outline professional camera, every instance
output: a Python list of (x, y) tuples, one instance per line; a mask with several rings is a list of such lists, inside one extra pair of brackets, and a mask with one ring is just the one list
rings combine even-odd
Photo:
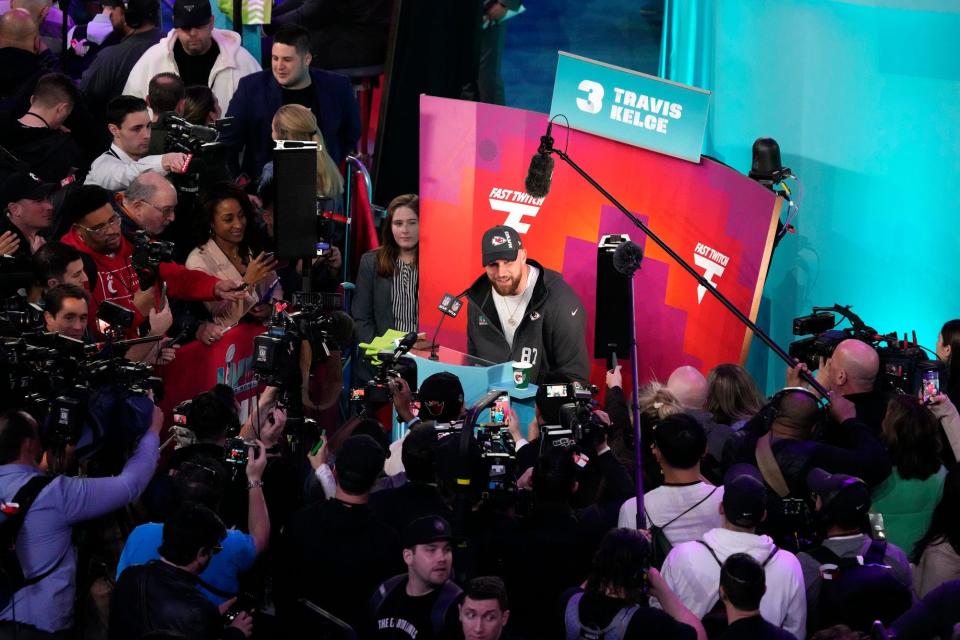
[(233, 117), (217, 120), (213, 127), (193, 124), (175, 113), (165, 113), (162, 125), (167, 130), (166, 147), (167, 152), (179, 152), (191, 154), (199, 154), (204, 150), (204, 146), (218, 142), (223, 131), (232, 124)]
[(0, 299), (0, 335), (16, 337), (24, 334), (42, 332), (45, 328), (45, 322), (43, 316), (43, 310), (39, 305), (29, 302), (24, 290), (20, 292)]
[(134, 233), (131, 261), (133, 267), (136, 271), (139, 279), (141, 290), (147, 290), (156, 283), (160, 262), (175, 262), (175, 246), (173, 242), (151, 240), (145, 230), (139, 230)]
[[(515, 443), (506, 426), (506, 417), (504, 407), (508, 406), (508, 395), (501, 391), (491, 391), (475, 403), (467, 412), (464, 423), (453, 423), (445, 428), (446, 433), (437, 432), (440, 437), (459, 432), (459, 436), (451, 439), (451, 444), (459, 444), (460, 456), (464, 459), (469, 459), (472, 450), (475, 457), (478, 449), (482, 470), (478, 479), (475, 472), (476, 468), (469, 464), (462, 464), (461, 474), (469, 475), (478, 481), (480, 494), (511, 494), (516, 491), (517, 471), (516, 450)], [(472, 467), (472, 472), (466, 472), (465, 467)]]
[[(877, 330), (869, 326), (847, 306), (836, 304), (832, 307), (814, 307), (812, 314), (793, 319), (793, 335), (809, 335), (790, 344), (787, 350), (792, 357), (806, 364), (812, 372), (820, 367), (820, 358), (830, 358), (839, 343), (847, 339), (857, 339), (873, 347), (879, 355), (880, 365), (876, 385), (877, 389), (888, 392), (916, 395), (920, 389), (925, 374), (936, 371), (938, 379), (943, 380), (946, 370), (942, 362), (928, 359), (923, 349), (916, 342), (915, 333), (912, 341), (900, 340), (895, 332), (881, 335)], [(840, 330), (834, 328), (847, 319), (851, 326)], [(836, 315), (842, 316), (838, 321)]]
[[(356, 389), (352, 391), (351, 397), (358, 400), (362, 399), (367, 406), (377, 406), (391, 402), (393, 398), (391, 386), (392, 381), (401, 378), (405, 380), (412, 391), (416, 392), (417, 371), (415, 361), (406, 355), (417, 341), (417, 332), (410, 332), (399, 341), (394, 351), (382, 351), (375, 356), (379, 362), (376, 366), (374, 377), (361, 389)], [(372, 355), (368, 359), (373, 360)]]
[(149, 391), (161, 393), (161, 379), (153, 377), (150, 365), (127, 361), (112, 345), (99, 352), (91, 352), (92, 345), (52, 333), (38, 333), (0, 340), (0, 384), (13, 392), (4, 398), (3, 407), (25, 409), (42, 424), (41, 435), (47, 447), (58, 448), (75, 444), (78, 458), (92, 456), (108, 439), (118, 443), (130, 443), (148, 427), (152, 416), (152, 402), (139, 403), (131, 398), (145, 398)]
[(568, 383), (546, 384), (544, 390), (547, 401), (560, 402), (559, 411), (559, 428), (545, 429), (542, 446), (556, 446), (567, 447), (574, 443), (584, 449), (594, 447), (605, 438), (605, 425), (597, 419), (593, 411), (593, 399), (599, 391), (595, 385), (584, 385), (578, 381)]
[(219, 120), (211, 127), (193, 124), (174, 113), (163, 114), (161, 125), (166, 131), (164, 146), (165, 152), (179, 152), (190, 154), (190, 161), (182, 174), (171, 174), (170, 178), (179, 192), (194, 194), (198, 193), (201, 187), (222, 181), (226, 181), (231, 178), (227, 165), (227, 147), (219, 141), (223, 132), (231, 126), (233, 118), (224, 118)]
[[(254, 339), (254, 353), (253, 368), (258, 378), (268, 385), (283, 388), (289, 387), (292, 377), (300, 376), (300, 351), (303, 340), (310, 342), (313, 361), (325, 360), (347, 340), (352, 330), (352, 321), (342, 310), (342, 298), (341, 294), (295, 292), (290, 305), (282, 304), (275, 307), (268, 330)], [(291, 307), (296, 311), (288, 311)]]

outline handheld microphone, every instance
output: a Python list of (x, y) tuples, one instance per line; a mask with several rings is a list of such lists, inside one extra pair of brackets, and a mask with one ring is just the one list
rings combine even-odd
[(630, 240), (618, 244), (612, 257), (614, 269), (618, 272), (631, 278), (639, 268), (643, 257), (643, 250), (638, 244)]
[(536, 153), (531, 159), (525, 182), (525, 190), (531, 196), (537, 198), (543, 198), (549, 193), (555, 161), (550, 154), (553, 150), (552, 125), (552, 120), (548, 125), (545, 135), (541, 137), (541, 143)]

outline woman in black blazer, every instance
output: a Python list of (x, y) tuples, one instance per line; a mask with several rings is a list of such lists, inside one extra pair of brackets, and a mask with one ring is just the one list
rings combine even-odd
[(360, 260), (354, 297), (351, 308), (358, 342), (367, 342), (391, 329), (409, 332), (418, 330), (418, 292), (419, 200), (417, 195), (408, 194), (395, 197), (387, 208), (388, 216), (381, 229), (381, 246), (363, 255)]

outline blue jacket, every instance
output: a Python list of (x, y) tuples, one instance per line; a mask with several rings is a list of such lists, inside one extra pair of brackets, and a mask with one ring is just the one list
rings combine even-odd
[[(231, 101), (227, 115), (234, 118), (232, 125), (225, 131), (222, 140), (232, 147), (234, 153), (244, 152), (240, 170), (254, 180), (260, 175), (264, 165), (271, 159), (272, 148), (271, 125), (274, 115), (282, 104), (282, 90), (269, 69), (243, 77), (240, 81)], [(346, 77), (311, 68), (310, 73), (320, 109), (318, 118), (327, 150), (335, 163), (339, 164), (347, 153), (355, 148), (360, 132), (359, 110), (351, 84)]]

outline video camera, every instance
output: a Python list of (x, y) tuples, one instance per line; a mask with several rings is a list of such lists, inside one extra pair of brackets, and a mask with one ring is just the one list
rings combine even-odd
[(150, 238), (145, 230), (136, 231), (132, 240), (133, 248), (131, 259), (132, 266), (136, 271), (139, 279), (141, 290), (147, 290), (156, 283), (160, 262), (175, 262), (175, 246), (173, 242), (163, 241), (155, 241)]
[(324, 360), (330, 357), (332, 350), (340, 350), (340, 344), (347, 339), (352, 328), (352, 321), (342, 312), (343, 304), (342, 294), (295, 292), (291, 304), (279, 303), (275, 306), (267, 332), (254, 338), (254, 352), (253, 369), (259, 379), (266, 384), (284, 389), (289, 385), (293, 373), (299, 379), (300, 365), (299, 358), (302, 341), (307, 341), (311, 344), (314, 361)]
[(542, 436), (541, 451), (548, 446), (567, 447), (574, 444), (584, 449), (593, 448), (605, 438), (605, 425), (599, 421), (593, 412), (593, 400), (599, 389), (594, 385), (586, 385), (575, 381), (570, 383), (545, 384), (542, 394), (546, 402), (561, 402), (558, 409), (559, 419), (559, 428), (544, 428)]
[(515, 443), (507, 428), (505, 411), (501, 407), (507, 406), (509, 396), (501, 391), (491, 391), (486, 394), (469, 409), (465, 421), (460, 425), (454, 423), (449, 428), (450, 433), (460, 431), (460, 452), (462, 458), (467, 458), (472, 444), (478, 449), (482, 468), (482, 478), (476, 478), (482, 482), (479, 488), (482, 494), (502, 493), (513, 493), (517, 490), (516, 480), (517, 464)]
[(167, 152), (181, 152), (195, 155), (202, 152), (204, 145), (217, 143), (225, 129), (232, 125), (233, 117), (218, 119), (212, 127), (194, 124), (174, 113), (165, 113), (162, 125), (167, 129), (166, 148)]
[[(374, 407), (391, 402), (393, 398), (393, 392), (391, 388), (391, 381), (401, 378), (405, 379), (412, 392), (416, 393), (417, 385), (417, 370), (415, 361), (406, 355), (415, 344), (417, 340), (417, 332), (409, 332), (398, 343), (394, 351), (382, 351), (375, 356), (379, 361), (372, 379), (366, 383), (362, 389), (353, 389), (351, 397), (358, 400), (362, 399), (366, 405)], [(374, 356), (365, 356), (368, 360), (372, 360)]]
[(193, 124), (174, 113), (164, 113), (161, 118), (160, 126), (166, 134), (163, 146), (165, 152), (180, 152), (189, 154), (190, 158), (182, 174), (173, 174), (169, 176), (180, 194), (198, 194), (201, 187), (230, 179), (231, 175), (227, 167), (227, 148), (220, 140), (221, 134), (232, 125), (232, 117), (219, 119), (212, 127)]
[[(793, 319), (793, 334), (800, 336), (809, 336), (791, 343), (788, 348), (790, 356), (806, 364), (812, 372), (820, 367), (820, 358), (830, 358), (839, 343), (847, 339), (857, 339), (873, 347), (879, 355), (880, 365), (875, 387), (883, 391), (914, 395), (920, 390), (925, 374), (935, 371), (942, 380), (946, 370), (942, 362), (928, 358), (923, 349), (916, 343), (915, 332), (912, 342), (898, 339), (896, 332), (881, 335), (873, 328), (869, 326), (847, 306), (836, 304), (832, 307), (813, 307), (812, 314)], [(835, 329), (844, 319), (849, 320), (851, 326), (840, 330)]]

